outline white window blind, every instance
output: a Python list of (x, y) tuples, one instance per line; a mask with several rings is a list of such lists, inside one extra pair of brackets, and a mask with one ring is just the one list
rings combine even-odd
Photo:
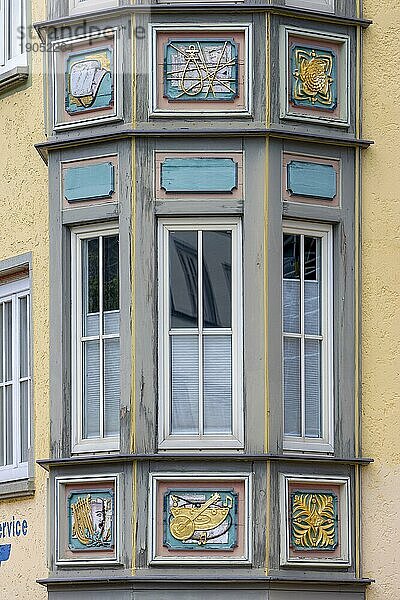
[(30, 350), (30, 326), (29, 283), (27, 279), (22, 279), (0, 286), (0, 481), (9, 481), (28, 477), (28, 453), (30, 445), (30, 405), (31, 383)]
[(220, 445), (230, 447), (237, 447), (242, 441), (242, 322), (240, 223), (225, 222), (221, 220), (213, 223), (186, 222), (160, 223), (160, 379), (162, 422), (161, 445), (179, 445), (214, 447)]
[(282, 304), (283, 338), (282, 342), (283, 358), (283, 383), (285, 448), (292, 449), (312, 447), (321, 450), (330, 450), (332, 443), (333, 397), (332, 388), (332, 293), (331, 230), (322, 226), (286, 224), (283, 236), (283, 263)]

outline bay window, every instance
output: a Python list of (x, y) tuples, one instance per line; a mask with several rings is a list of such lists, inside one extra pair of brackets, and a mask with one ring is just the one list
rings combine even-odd
[(242, 385), (242, 271), (241, 248), (241, 226), (239, 220), (217, 219), (204, 221), (193, 220), (159, 221), (159, 282), (160, 448), (238, 448), (243, 446)]
[(283, 357), (284, 442), (285, 449), (296, 450), (333, 451), (333, 388), (332, 376), (333, 368), (332, 347), (333, 325), (332, 310), (332, 236), (330, 227), (319, 224), (299, 224), (295, 222), (286, 222), (283, 235), (283, 315), (283, 337), (282, 341)]
[(119, 244), (118, 231), (108, 226), (99, 227), (95, 229), (86, 227), (73, 230), (72, 239), (73, 338), (72, 352), (73, 366), (73, 391), (74, 451), (117, 450), (119, 446), (120, 368), (120, 347), (119, 334), (120, 330), (119, 265)]

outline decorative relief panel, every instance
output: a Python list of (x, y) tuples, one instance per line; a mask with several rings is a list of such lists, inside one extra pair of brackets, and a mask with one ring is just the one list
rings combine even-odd
[(281, 55), (285, 57), (282, 64), (286, 71), (281, 78), (281, 117), (311, 120), (327, 124), (348, 125), (349, 107), (348, 85), (349, 81), (349, 63), (348, 48), (349, 42), (347, 36), (334, 36), (292, 29), (283, 28), (281, 40)]
[(154, 113), (186, 114), (198, 113), (202, 114), (246, 113), (250, 110), (249, 103), (249, 71), (250, 67), (249, 26), (232, 31), (225, 27), (208, 27), (208, 31), (194, 27), (153, 28), (153, 64), (152, 71), (154, 75), (151, 88), (152, 108)]
[(117, 72), (117, 49), (116, 30), (111, 30), (101, 35), (82, 37), (64, 40), (53, 43), (54, 63), (55, 113), (55, 127), (69, 127), (86, 124), (94, 121), (120, 118), (119, 76)]
[(116, 562), (118, 558), (118, 476), (107, 476), (103, 478), (56, 479), (56, 535), (57, 563), (101, 563)]
[(350, 538), (349, 505), (349, 478), (338, 479), (324, 478), (293, 477), (282, 474), (281, 499), (282, 504), (281, 509), (282, 520), (281, 525), (281, 560), (282, 564), (306, 563), (310, 565), (327, 563), (332, 564), (349, 564)]
[(284, 152), (282, 159), (282, 200), (288, 202), (295, 202), (336, 207), (340, 206), (341, 184), (341, 177), (340, 160), (332, 158), (320, 157), (309, 155), (296, 154)]
[(224, 153), (220, 152), (212, 153), (200, 153), (190, 152), (186, 153), (172, 152), (156, 152), (155, 191), (157, 199), (179, 198), (198, 199), (228, 198), (233, 200), (243, 198), (243, 156), (242, 152)]
[(203, 475), (182, 477), (169, 475), (152, 475), (151, 480), (152, 506), (149, 526), (152, 534), (151, 545), (151, 562), (167, 563), (171, 562), (200, 563), (204, 561), (218, 563), (248, 563), (250, 559), (249, 516), (249, 476), (218, 476), (208, 477)]
[(88, 158), (73, 161), (63, 162), (61, 166), (62, 176), (62, 189), (63, 209), (79, 206), (83, 206), (107, 202), (118, 202), (117, 188), (118, 166), (118, 157), (114, 155), (102, 157)]

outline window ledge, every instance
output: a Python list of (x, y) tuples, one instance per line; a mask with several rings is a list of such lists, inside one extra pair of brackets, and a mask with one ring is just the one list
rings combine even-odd
[(33, 479), (23, 479), (19, 480), (6, 482), (0, 482), (0, 499), (16, 498), (21, 497), (33, 496), (35, 492), (35, 487)]
[(17, 66), (11, 69), (0, 74), (0, 93), (6, 90), (8, 90), (21, 84), (27, 80), (29, 75), (29, 71), (28, 67)]

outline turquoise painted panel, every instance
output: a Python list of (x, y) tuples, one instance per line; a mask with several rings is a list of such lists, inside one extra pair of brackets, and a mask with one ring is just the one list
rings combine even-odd
[(161, 166), (161, 187), (167, 192), (194, 192), (198, 193), (215, 192), (231, 193), (237, 187), (238, 171), (238, 165), (233, 159), (219, 158), (166, 158)]
[(337, 193), (337, 174), (333, 166), (319, 163), (297, 161), (293, 161), (287, 164), (287, 187), (289, 192), (296, 196), (301, 196), (319, 198), (329, 200), (333, 200)]
[(114, 165), (108, 162), (98, 164), (85, 166), (86, 167), (72, 167), (65, 170), (64, 179), (64, 191), (65, 197), (68, 202), (74, 202), (106, 198), (111, 198), (115, 190), (114, 181)]

